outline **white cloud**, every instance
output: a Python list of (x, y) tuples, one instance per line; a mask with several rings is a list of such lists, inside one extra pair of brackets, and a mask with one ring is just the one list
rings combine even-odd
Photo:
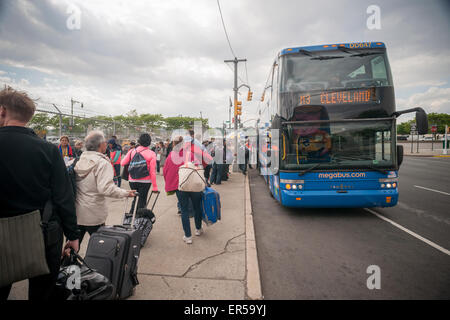
[[(39, 80), (0, 71), (0, 81), (11, 83), (29, 91), (34, 96), (57, 103), (68, 105), (71, 97), (84, 102), (85, 107), (106, 114), (122, 114), (134, 107), (140, 113), (160, 113), (166, 116), (182, 114), (197, 117), (201, 110), (204, 117), (210, 117), (210, 124), (220, 126), (223, 120), (228, 120), (228, 97), (232, 96), (233, 74), (222, 60), (232, 58), (224, 35), (216, 1), (212, 0), (181, 1), (177, 0), (151, 1), (143, 0), (123, 1), (102, 0), (90, 1), (72, 0), (14, 1), (0, 1), (0, 64), (41, 71), (46, 74)], [(248, 59), (248, 74), (254, 101), (245, 102), (246, 88), (242, 93), (244, 119), (254, 118), (269, 68), (278, 51), (284, 47), (328, 43), (377, 40), (386, 42), (396, 87), (414, 93), (409, 97), (398, 99), (398, 108), (425, 101), (431, 110), (449, 111), (441, 86), (448, 86), (450, 63), (450, 47), (447, 40), (450, 20), (445, 13), (445, 5), (435, 2), (376, 1), (381, 8), (382, 30), (369, 32), (366, 27), (366, 9), (372, 1), (318, 1), (305, 3), (294, 0), (276, 1), (229, 0), (221, 2), (222, 10), (232, 44), (237, 55)], [(67, 8), (71, 3), (79, 6), (81, 13), (81, 29), (72, 31), (66, 28)], [(245, 80), (244, 64), (239, 64), (239, 76)]]
[[(450, 113), (450, 88), (431, 87), (425, 92), (412, 94), (411, 96), (406, 99), (397, 99), (397, 109), (401, 110), (418, 107), (422, 107), (427, 113), (435, 112), (436, 113)], [(402, 116), (399, 120), (402, 122), (412, 119), (414, 117), (412, 113), (411, 115)]]
[(423, 86), (438, 86), (445, 85), (446, 83), (445, 79), (450, 76), (450, 57), (447, 52), (436, 55), (429, 55), (422, 53), (411, 55), (405, 55), (402, 57), (398, 57), (390, 62), (391, 66), (395, 85), (398, 88), (403, 88)]

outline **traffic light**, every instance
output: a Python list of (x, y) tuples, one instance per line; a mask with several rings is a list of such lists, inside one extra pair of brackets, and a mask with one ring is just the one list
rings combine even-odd
[(253, 92), (249, 90), (248, 94), (247, 101), (252, 101), (252, 98)]
[(240, 101), (235, 100), (235, 104), (234, 113), (235, 116), (243, 114), (242, 113), (242, 102)]

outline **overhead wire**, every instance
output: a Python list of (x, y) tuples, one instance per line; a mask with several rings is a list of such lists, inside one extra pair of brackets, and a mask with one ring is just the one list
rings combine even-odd
[(236, 58), (236, 54), (234, 52), (233, 48), (232, 48), (230, 40), (228, 35), (224, 21), (223, 16), (220, 5), (219, 0), (217, 0), (217, 3), (220, 14), (223, 27), (228, 44), (231, 52), (234, 57)]

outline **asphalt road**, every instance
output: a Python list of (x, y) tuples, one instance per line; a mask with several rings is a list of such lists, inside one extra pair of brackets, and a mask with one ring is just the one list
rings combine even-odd
[[(399, 189), (400, 197), (398, 205), (392, 208), (375, 208), (370, 212), (364, 209), (292, 209), (283, 207), (269, 195), (268, 187), (256, 170), (250, 170), (250, 184), (257, 248), (264, 299), (450, 299), (450, 184), (450, 158), (422, 158), (406, 157), (400, 171)], [(367, 273), (367, 268), (373, 264), (380, 268), (381, 289), (368, 290), (367, 279), (372, 275)], [(373, 213), (389, 219), (397, 226), (381, 218)]]

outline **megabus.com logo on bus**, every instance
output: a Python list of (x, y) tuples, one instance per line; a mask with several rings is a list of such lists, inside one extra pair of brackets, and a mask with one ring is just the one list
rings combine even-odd
[(352, 172), (350, 173), (320, 173), (318, 176), (318, 178), (332, 179), (339, 178), (365, 178), (366, 176), (365, 172)]

